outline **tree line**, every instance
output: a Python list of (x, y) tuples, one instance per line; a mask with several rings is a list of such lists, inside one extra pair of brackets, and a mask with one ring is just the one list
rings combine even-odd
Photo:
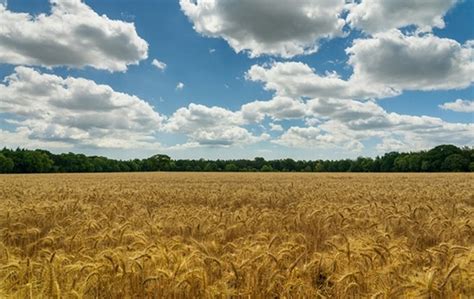
[(184, 159), (173, 160), (167, 155), (158, 154), (145, 159), (119, 160), (110, 159), (105, 157), (71, 153), (54, 154), (45, 150), (11, 149), (3, 148), (0, 152), (0, 173), (52, 173), (75, 172), (127, 172), (150, 171), (196, 171), (239, 172), (470, 172), (474, 171), (474, 148), (465, 147), (461, 148), (451, 145), (440, 145), (430, 150), (406, 153), (390, 152), (376, 158), (362, 157), (355, 159), (306, 161), (289, 159), (267, 160), (261, 157), (257, 157), (252, 160), (245, 159), (231, 160), (210, 160), (200, 159), (196, 160)]

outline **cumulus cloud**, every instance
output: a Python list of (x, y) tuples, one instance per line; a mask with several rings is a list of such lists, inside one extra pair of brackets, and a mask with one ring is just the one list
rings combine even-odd
[(242, 146), (267, 140), (271, 137), (265, 133), (257, 135), (247, 127), (262, 123), (266, 117), (276, 121), (290, 119), (305, 121), (306, 126), (293, 125), (285, 131), (282, 126), (273, 122), (269, 124), (270, 130), (283, 133), (271, 141), (282, 146), (304, 148), (337, 148), (349, 151), (364, 149), (363, 142), (375, 137), (381, 142), (377, 145), (378, 150), (396, 149), (412, 150), (425, 148), (442, 143), (465, 145), (474, 139), (474, 124), (450, 123), (436, 117), (407, 115), (388, 112), (374, 101), (364, 101), (324, 98), (305, 99), (284, 97), (277, 95), (269, 101), (256, 101), (242, 105), (239, 110), (233, 111), (220, 107), (194, 104), (178, 109), (168, 119), (162, 116), (148, 103), (135, 96), (115, 91), (110, 87), (82, 78), (63, 78), (55, 75), (45, 74), (28, 67), (17, 67), (12, 75), (8, 76), (0, 86), (0, 113), (15, 130), (11, 131), (2, 130), (0, 134), (6, 144), (12, 140), (13, 136), (18, 136), (18, 144), (30, 145), (43, 144), (49, 147), (66, 147), (70, 146), (112, 148), (162, 148), (156, 141), (155, 133), (160, 131), (187, 136), (187, 142), (173, 147), (177, 148)]
[(268, 137), (263, 135), (259, 136), (254, 135), (246, 129), (241, 126), (245, 124), (240, 112), (235, 112), (219, 107), (208, 107), (203, 105), (191, 103), (188, 107), (183, 107), (177, 110), (169, 119), (165, 126), (165, 130), (176, 133), (185, 133), (189, 138), (187, 146), (224, 146), (252, 144)]
[(398, 139), (391, 137), (387, 137), (389, 138), (384, 138), (381, 143), (377, 144), (376, 147), (377, 151), (387, 153), (385, 152), (399, 151), (412, 150), (414, 149), (409, 149), (409, 145)]
[(468, 100), (458, 99), (453, 102), (447, 102), (441, 105), (439, 105), (440, 108), (444, 110), (449, 110), (457, 112), (473, 113), (474, 111), (474, 101), (472, 100)]
[[(273, 142), (280, 145), (297, 148), (337, 148), (346, 150), (359, 151), (364, 147), (361, 141), (374, 136), (381, 136), (378, 132), (374, 131), (377, 127), (377, 123), (386, 116), (384, 110), (379, 106), (372, 102), (362, 102), (351, 100), (321, 99), (311, 99), (305, 103), (305, 114), (307, 127), (302, 127), (294, 126), (290, 128)], [(363, 121), (372, 120), (368, 126), (364, 129), (360, 128), (359, 121)], [(376, 118), (380, 120), (375, 122)]]
[(282, 126), (279, 124), (273, 123), (269, 123), (270, 129), (272, 131), (282, 131), (284, 130)]
[(345, 51), (349, 54), (349, 63), (353, 68), (353, 75), (351, 79), (354, 83), (372, 84), (391, 88), (398, 91), (409, 90), (441, 90), (467, 88), (474, 80), (474, 41), (468, 41), (463, 45), (452, 39), (437, 37), (431, 34), (407, 36), (397, 30), (378, 34), (372, 38), (355, 40), (352, 46)]
[(46, 148), (50, 149), (52, 148), (64, 150), (73, 148), (72, 144), (66, 142), (58, 141), (42, 140), (30, 139), (29, 134), (29, 130), (24, 127), (18, 127), (13, 131), (9, 131), (0, 129), (0, 139), (2, 142), (2, 146), (9, 148), (33, 148), (31, 149), (40, 148)]
[(423, 116), (419, 117), (418, 116), (396, 115), (391, 116), (401, 122), (397, 124), (396, 122), (390, 127), (388, 132), (380, 132), (381, 136), (383, 133), (382, 142), (377, 145), (377, 149), (384, 151), (400, 150), (407, 151), (418, 150), (430, 148), (440, 144), (444, 144), (448, 143), (463, 146), (473, 146), (472, 141), (474, 138), (474, 124), (452, 123), (446, 122), (439, 118)]
[(459, 145), (473, 145), (469, 143), (474, 137), (474, 127), (472, 124), (450, 123), (445, 122), (438, 118), (425, 119), (414, 116), (395, 115), (394, 118), (401, 118), (402, 122), (398, 123), (392, 119), (385, 120), (387, 124), (385, 128), (379, 128), (375, 126), (371, 129), (367, 128), (363, 129), (352, 127), (357, 121), (350, 123), (343, 123), (339, 121), (333, 120), (328, 121), (318, 126), (300, 127), (292, 127), (273, 142), (284, 146), (298, 148), (339, 148), (354, 151), (361, 151), (364, 147), (363, 142), (373, 138), (380, 140), (376, 147), (379, 150), (383, 151), (402, 150), (407, 151), (425, 149), (444, 143), (451, 143)]
[(135, 96), (117, 92), (107, 85), (99, 85), (92, 81), (81, 78), (64, 78), (54, 75), (44, 74), (28, 67), (17, 67), (12, 75), (5, 78), (4, 84), (0, 84), (0, 112), (6, 115), (5, 119), (25, 136), (32, 140), (39, 140), (47, 142), (59, 142), (81, 146), (115, 148), (129, 148), (156, 145), (153, 135), (160, 127), (164, 118), (158, 113), (145, 101)]
[(349, 56), (349, 64), (353, 69), (353, 73), (346, 81), (334, 73), (318, 74), (316, 70), (301, 62), (276, 62), (269, 66), (253, 65), (246, 74), (248, 80), (263, 82), (265, 89), (275, 91), (277, 95), (292, 97), (345, 98), (365, 99), (372, 98), (380, 98), (398, 95), (405, 90), (444, 90), (465, 88), (471, 85), (474, 80), (474, 42), (469, 41), (462, 45), (451, 39), (441, 38), (428, 34), (421, 36), (405, 36), (399, 31), (395, 30), (389, 32), (378, 34), (371, 38), (355, 40), (352, 46), (346, 50)]
[(148, 48), (147, 42), (138, 36), (134, 24), (110, 19), (106, 15), (101, 16), (80, 0), (49, 0), (52, 6), (50, 14), (41, 14), (37, 16), (33, 16), (27, 13), (19, 13), (10, 11), (4, 6), (0, 4), (0, 63), (46, 66), (47, 67), (64, 66), (80, 68), (88, 66), (98, 69), (113, 71), (126, 71), (128, 65), (137, 64), (142, 60), (147, 58)]
[(242, 145), (254, 143), (263, 139), (261, 137), (255, 136), (246, 129), (241, 127), (233, 126), (235, 127), (226, 127), (216, 130), (198, 130), (191, 135), (191, 140), (196, 142), (200, 145), (207, 146), (223, 146)]
[(160, 70), (163, 71), (166, 69), (167, 65), (167, 64), (163, 62), (156, 59), (153, 59), (152, 64), (154, 66)]
[(193, 24), (196, 31), (204, 36), (223, 38), (236, 52), (247, 51), (252, 58), (264, 54), (279, 56), (289, 58), (296, 55), (312, 53), (316, 51), (321, 39), (343, 36), (343, 29), (345, 22), (340, 15), (345, 5), (345, 0), (301, 0), (295, 1), (253, 0), (180, 0), (181, 9)]
[(316, 70), (305, 64), (300, 62), (277, 62), (269, 66), (252, 65), (245, 77), (249, 80), (263, 83), (266, 90), (275, 91), (278, 96), (295, 98), (306, 97), (335, 98), (367, 98), (378, 97), (382, 95), (386, 96), (395, 94), (394, 91), (388, 88), (375, 88), (369, 84), (355, 84), (351, 81), (343, 80), (335, 73), (327, 73), (323, 75), (317, 74)]
[[(451, 143), (465, 146), (470, 140), (474, 140), (474, 124), (452, 123), (446, 122), (439, 118), (426, 116), (414, 116), (388, 112), (374, 101), (362, 101), (345, 99), (323, 98), (314, 98), (306, 101), (277, 96), (269, 101), (256, 101), (243, 105), (240, 110), (231, 114), (241, 122), (260, 123), (267, 117), (277, 120), (288, 119), (300, 119), (305, 121), (306, 127), (293, 126), (271, 142), (288, 147), (303, 148), (336, 148), (359, 151), (364, 148), (363, 142), (373, 138), (382, 140), (377, 149), (387, 149), (391, 146), (395, 150), (403, 144), (404, 150), (423, 149), (443, 143)], [(283, 128), (270, 123), (271, 130), (279, 131)], [(223, 118), (231, 119), (230, 115)], [(399, 140), (398, 144), (392, 141)]]
[(443, 18), (447, 11), (456, 4), (460, 0), (431, 0), (427, 1), (407, 0), (364, 0), (349, 5), (349, 12), (346, 19), (352, 28), (358, 28), (370, 33), (375, 33), (408, 26), (412, 25), (416, 26), (423, 31), (431, 31), (432, 27), (444, 28), (445, 24)]
[(268, 116), (275, 120), (298, 118), (302, 118), (305, 114), (305, 106), (303, 102), (286, 97), (276, 97), (268, 101), (256, 101), (245, 104), (241, 107), (241, 113), (243, 118), (249, 122), (260, 122), (267, 116)]
[(367, 121), (384, 115), (385, 112), (382, 107), (373, 102), (369, 101), (363, 102), (351, 100), (325, 99), (313, 99), (307, 102), (307, 110), (309, 115), (316, 116), (327, 119), (335, 119), (344, 123), (349, 123), (353, 121), (363, 120)]
[(363, 147), (362, 143), (361, 143), (355, 139), (340, 132), (333, 132), (331, 133), (323, 130), (317, 127), (291, 127), (277, 139), (272, 142), (289, 147), (300, 148), (322, 148), (326, 149), (333, 148), (340, 148), (353, 151), (360, 151)]
[(184, 107), (180, 108), (171, 116), (166, 125), (166, 129), (173, 132), (182, 131), (180, 132), (190, 133), (198, 128), (209, 129), (218, 126), (231, 126), (243, 124), (243, 121), (239, 114), (221, 107), (214, 106), (210, 107), (204, 105), (191, 103), (188, 107)]
[[(362, 137), (385, 136), (395, 134), (403, 135), (408, 134), (417, 135), (421, 138), (426, 137), (427, 139), (440, 138), (446, 138), (446, 143), (449, 139), (458, 143), (474, 138), (474, 125), (470, 124), (454, 123), (446, 122), (439, 118), (426, 116), (416, 116), (400, 114), (387, 111), (372, 101), (339, 100), (333, 99), (327, 100), (317, 99), (313, 99), (307, 102), (308, 110), (308, 114), (327, 120), (330, 123), (339, 123), (345, 127), (341, 130), (349, 133), (353, 136)], [(448, 136), (457, 130), (457, 136)]]
[[(456, 124), (446, 122), (438, 118), (426, 116), (414, 116), (388, 112), (374, 102), (370, 101), (361, 102), (353, 100), (321, 99), (313, 99), (307, 102), (308, 115), (316, 116), (333, 124), (338, 123), (344, 126), (343, 131), (350, 132), (350, 135), (371, 137), (376, 136), (384, 136), (388, 134), (417, 133), (421, 135), (425, 133), (430, 134), (434, 132), (440, 133), (444, 130), (451, 133), (451, 129), (460, 129), (461, 138), (456, 140), (467, 140), (468, 133), (468, 129), (473, 127), (472, 125)], [(446, 137), (452, 141), (455, 137)], [(474, 130), (470, 135), (474, 136)]]
[(388, 112), (374, 101), (364, 101), (337, 99), (314, 98), (306, 101), (277, 96), (269, 101), (256, 101), (245, 104), (237, 111), (233, 111), (220, 107), (209, 107), (197, 104), (191, 104), (187, 107), (180, 108), (169, 118), (164, 127), (167, 132), (185, 134), (189, 140), (178, 148), (187, 148), (207, 146), (230, 146), (251, 144), (270, 139), (268, 134), (255, 135), (246, 128), (247, 125), (261, 124), (266, 117), (275, 120), (295, 119), (300, 120), (305, 120), (306, 126), (300, 126), (294, 125), (285, 131), (281, 125), (270, 122), (269, 126), (271, 131), (283, 133), (270, 141), (276, 144), (293, 148), (322, 148), (326, 149), (335, 148), (348, 151), (361, 151), (364, 147), (364, 142), (373, 139), (379, 140), (377, 149), (405, 150), (424, 149), (443, 143), (451, 143), (464, 146), (474, 139), (474, 124), (450, 123), (436, 117), (408, 115)]

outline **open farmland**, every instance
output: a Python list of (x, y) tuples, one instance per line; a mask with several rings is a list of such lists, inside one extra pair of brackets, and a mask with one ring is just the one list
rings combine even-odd
[(47, 297), (74, 298), (134, 298), (242, 296), (257, 298), (291, 297), (332, 298), (357, 298), (362, 297), (385, 298), (409, 297), (460, 298), (474, 296), (474, 234), (473, 229), (474, 191), (472, 174), (310, 174), (124, 173), (117, 174), (0, 175), (0, 297), (27, 298)]

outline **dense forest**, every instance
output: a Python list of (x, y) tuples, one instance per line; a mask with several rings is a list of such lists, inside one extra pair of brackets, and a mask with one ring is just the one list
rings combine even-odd
[(74, 172), (120, 172), (153, 171), (212, 171), (235, 172), (253, 172), (257, 171), (266, 172), (398, 172), (463, 172), (474, 171), (474, 148), (465, 147), (461, 148), (451, 145), (440, 145), (430, 150), (406, 153), (391, 152), (375, 158), (361, 157), (354, 160), (347, 159), (341, 160), (296, 161), (292, 159), (266, 160), (260, 157), (250, 160), (241, 159), (237, 160), (173, 160), (169, 156), (159, 154), (145, 159), (123, 160), (114, 160), (99, 156), (86, 156), (82, 154), (67, 153), (55, 154), (45, 150), (9, 149), (5, 148), (0, 151), (0, 173), (29, 173)]

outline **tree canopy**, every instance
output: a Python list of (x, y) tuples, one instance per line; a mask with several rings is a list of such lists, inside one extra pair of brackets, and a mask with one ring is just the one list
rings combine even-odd
[(193, 160), (186, 159), (174, 160), (167, 155), (157, 154), (145, 159), (117, 160), (99, 156), (87, 156), (82, 154), (68, 153), (55, 154), (44, 150), (11, 149), (3, 148), (0, 152), (0, 173), (35, 173), (58, 172), (124, 172), (147, 171), (209, 171), (232, 172), (254, 172), (258, 171), (265, 172), (465, 172), (474, 171), (474, 148), (465, 147), (461, 148), (451, 145), (441, 145), (427, 151), (411, 152), (407, 153), (391, 152), (374, 158), (366, 157), (359, 157), (355, 159), (332, 160), (298, 161), (292, 159), (266, 160), (260, 156), (252, 160), (243, 159), (233, 160), (207, 160), (203, 159)]

